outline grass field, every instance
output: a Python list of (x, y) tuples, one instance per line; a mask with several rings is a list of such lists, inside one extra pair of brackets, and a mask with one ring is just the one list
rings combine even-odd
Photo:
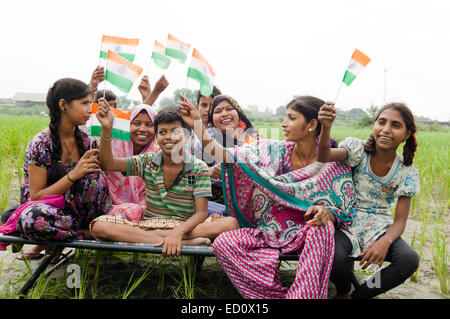
[[(215, 261), (209, 261), (202, 271), (201, 276), (196, 276), (192, 258), (183, 257), (176, 259), (170, 259), (153, 256), (118, 253), (92, 252), (79, 250), (73, 261), (83, 266), (83, 285), (78, 289), (69, 289), (66, 284), (64, 272), (47, 278), (40, 278), (28, 298), (240, 298), (238, 294)], [(420, 172), (421, 188), (420, 194), (412, 199), (410, 219), (419, 225), (409, 242), (422, 257), (428, 254), (432, 259), (433, 276), (438, 280), (439, 286), (435, 288), (441, 296), (449, 298), (449, 271), (448, 256), (450, 188), (450, 130), (433, 131), (424, 129), (417, 133), (418, 147), (414, 160), (414, 164)], [(2, 211), (9, 205), (19, 201), (18, 185), (23, 175), (23, 162), (26, 147), (31, 138), (48, 124), (48, 117), (0, 117), (0, 162), (0, 207)], [(7, 263), (6, 259), (0, 259), (0, 298), (15, 298), (15, 288), (21, 285), (31, 272), (32, 264), (15, 261)], [(332, 131), (332, 137), (339, 141), (348, 136), (366, 139), (370, 133), (370, 128), (358, 128), (347, 126), (335, 126)], [(256, 123), (255, 125), (267, 138), (283, 138), (280, 131), (270, 130), (279, 128), (279, 124)], [(15, 272), (14, 279), (7, 279), (6, 269)], [(421, 277), (422, 267), (411, 279), (416, 281)]]

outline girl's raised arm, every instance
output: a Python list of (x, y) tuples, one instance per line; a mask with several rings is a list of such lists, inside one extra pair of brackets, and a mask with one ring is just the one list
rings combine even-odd
[(317, 147), (317, 161), (325, 163), (328, 162), (338, 161), (339, 162), (344, 161), (347, 157), (347, 150), (343, 148), (331, 148), (333, 142), (330, 135), (331, 127), (336, 117), (336, 112), (333, 102), (326, 102), (320, 109), (318, 115), (318, 119), (321, 124), (321, 132), (316, 141)]
[(112, 130), (114, 118), (114, 115), (109, 105), (104, 98), (98, 100), (99, 107), (96, 115), (102, 127), (101, 131), (101, 135), (99, 149), (99, 153), (100, 165), (104, 170), (126, 172), (127, 167), (126, 163), (126, 159), (122, 158), (114, 158), (112, 152), (111, 144), (112, 136)]

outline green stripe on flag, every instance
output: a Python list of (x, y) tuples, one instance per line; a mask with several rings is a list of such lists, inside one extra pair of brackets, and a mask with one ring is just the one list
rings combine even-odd
[(122, 91), (126, 93), (128, 93), (133, 85), (133, 81), (129, 79), (112, 72), (107, 69), (106, 72), (105, 76), (105, 80), (109, 82), (114, 85)]
[(196, 69), (190, 68), (188, 70), (187, 76), (196, 80), (200, 83), (200, 92), (202, 96), (209, 96), (212, 94), (213, 90), (213, 86), (209, 78), (201, 72)]
[[(134, 60), (135, 54), (127, 53), (119, 53), (115, 52), (120, 56), (121, 56), (125, 58), (131, 62), (135, 61)], [(107, 52), (103, 51), (101, 51), (100, 54), (100, 58), (108, 59), (107, 58)]]
[(356, 77), (354, 74), (347, 70), (344, 75), (344, 77), (342, 81), (348, 86), (351, 84)]
[(182, 64), (185, 62), (186, 58), (186, 54), (185, 54), (181, 51), (175, 49), (167, 48), (166, 49), (166, 53), (165, 51), (166, 56), (169, 56), (176, 59), (182, 63)]
[(152, 56), (151, 57), (154, 61), (156, 65), (162, 69), (166, 69), (169, 67), (170, 63), (171, 60), (165, 56), (157, 52), (152, 52)]
[[(125, 141), (130, 141), (130, 132), (117, 129), (118, 128), (113, 128), (112, 131), (112, 138), (119, 139)], [(87, 128), (91, 136), (101, 136), (101, 126), (92, 126)]]

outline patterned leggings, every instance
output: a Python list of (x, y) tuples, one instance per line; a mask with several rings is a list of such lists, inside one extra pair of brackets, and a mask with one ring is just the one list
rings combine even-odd
[[(270, 298), (305, 299), (327, 299), (328, 283), (334, 255), (334, 227), (330, 221), (327, 225), (319, 227), (304, 226), (297, 231), (293, 240), (288, 245), (278, 246), (273, 239), (269, 239), (260, 229), (245, 228), (223, 233), (216, 238), (213, 244), (213, 250), (220, 263), (223, 267), (227, 275), (241, 295), (245, 298), (266, 299)], [(284, 253), (296, 251), (299, 257), (298, 266), (295, 279), (291, 287), (287, 288), (281, 285), (278, 269), (278, 260), (280, 249)]]

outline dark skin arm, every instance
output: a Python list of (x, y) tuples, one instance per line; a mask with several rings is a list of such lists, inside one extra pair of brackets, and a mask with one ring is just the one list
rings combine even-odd
[(410, 207), (411, 198), (407, 197), (399, 197), (397, 203), (394, 221), (392, 225), (388, 229), (385, 234), (376, 241), (369, 247), (364, 250), (361, 254), (362, 259), (359, 264), (362, 266), (362, 269), (366, 269), (370, 264), (375, 264), (381, 267), (383, 263), (391, 244), (401, 236), (405, 229), (409, 213)]

